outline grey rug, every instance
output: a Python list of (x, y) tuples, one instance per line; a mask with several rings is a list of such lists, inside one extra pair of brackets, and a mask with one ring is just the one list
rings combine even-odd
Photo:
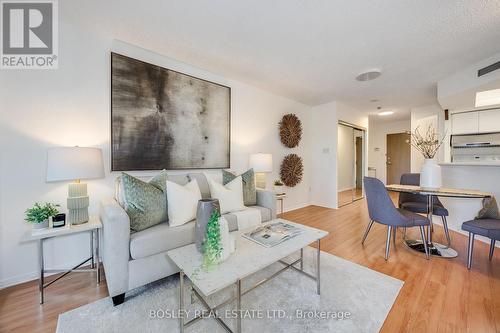
[[(290, 269), (263, 285), (255, 289), (242, 297), (243, 322), (242, 320), (242, 332), (334, 332), (378, 332), (393, 304), (403, 284), (401, 281), (329, 254), (321, 252), (321, 296), (316, 295), (316, 285), (313, 280), (295, 271)], [(167, 318), (177, 314), (178, 306), (178, 275), (174, 275), (128, 293), (125, 304), (114, 307), (109, 297), (64, 313), (58, 317), (57, 333), (122, 332), (179, 332), (178, 319)], [(225, 332), (213, 318), (206, 318), (187, 328), (185, 332)], [(277, 263), (243, 281), (242, 290), (281, 268), (282, 264)], [(223, 318), (230, 327), (235, 327), (232, 310), (236, 307), (233, 303), (218, 311), (218, 315)], [(315, 250), (311, 248), (305, 248), (305, 271), (314, 272)], [(189, 292), (186, 288), (186, 302), (190, 317), (198, 310), (203, 309), (199, 301), (190, 302)], [(213, 305), (220, 302), (234, 293), (234, 288), (228, 288), (208, 301)]]

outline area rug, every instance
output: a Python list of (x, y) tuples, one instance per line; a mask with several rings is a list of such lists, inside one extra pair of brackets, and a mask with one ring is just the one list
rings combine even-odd
[[(313, 280), (296, 271), (290, 269), (242, 297), (242, 332), (285, 332), (289, 333), (302, 332), (378, 332), (403, 285), (401, 281), (327, 253), (321, 252), (321, 296), (316, 294), (316, 285)], [(58, 317), (57, 333), (122, 332), (179, 332), (178, 309), (178, 275), (174, 275), (127, 293), (126, 302), (113, 308), (112, 300), (108, 297), (64, 313)], [(205, 318), (186, 328), (186, 332), (226, 332), (212, 317), (216, 313), (206, 313)], [(283, 267), (279, 262), (244, 280), (242, 284), (243, 290)], [(235, 328), (234, 312), (235, 302), (216, 312), (230, 327)], [(304, 252), (304, 270), (314, 273), (316, 250), (307, 247)], [(191, 318), (196, 312), (204, 309), (199, 301), (191, 301), (188, 288), (185, 289), (188, 314)], [(219, 303), (235, 293), (234, 288), (227, 288), (208, 300), (212, 306)]]

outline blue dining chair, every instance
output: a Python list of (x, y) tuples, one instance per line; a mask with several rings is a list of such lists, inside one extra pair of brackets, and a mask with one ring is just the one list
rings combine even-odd
[(491, 261), (493, 257), (495, 246), (496, 240), (500, 240), (500, 220), (496, 219), (475, 219), (470, 221), (464, 222), (462, 225), (462, 229), (469, 232), (468, 250), (467, 261), (467, 267), (470, 271), (471, 267), (473, 258), (474, 238), (476, 234), (486, 237), (490, 239), (489, 260)]
[[(402, 192), (399, 194), (398, 207), (416, 213), (427, 214), (427, 197), (424, 195)], [(450, 215), (448, 211), (437, 197), (434, 197), (433, 206), (433, 215), (440, 216), (442, 221), (448, 248), (451, 246), (451, 240), (446, 217)], [(401, 176), (400, 184), (405, 185), (409, 185), (420, 186), (420, 173), (406, 173)]]
[(390, 244), (391, 232), (395, 233), (397, 227), (419, 227), (427, 259), (429, 259), (429, 250), (425, 235), (424, 226), (429, 226), (430, 222), (426, 217), (400, 208), (396, 208), (393, 203), (383, 183), (376, 178), (366, 177), (363, 179), (368, 207), (370, 221), (367, 227), (362, 240), (363, 245), (374, 222), (387, 225), (387, 232), (385, 260), (388, 260), (390, 248)]

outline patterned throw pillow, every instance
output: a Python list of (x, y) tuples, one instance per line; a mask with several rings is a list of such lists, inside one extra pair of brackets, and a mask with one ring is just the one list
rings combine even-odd
[(128, 174), (124, 173), (121, 176), (122, 180), (125, 205), (125, 210), (129, 216), (130, 220), (130, 228), (134, 231), (140, 231), (160, 223), (167, 221), (167, 207), (166, 186), (167, 174), (165, 170), (148, 182), (145, 182)]
[[(249, 169), (249, 170), (242, 174), (241, 175), (243, 184), (243, 188), (244, 206), (252, 206), (257, 204), (256, 188), (255, 183), (254, 173), (253, 169)], [(222, 169), (223, 183), (224, 186), (233, 180), (239, 176), (230, 172)]]
[(496, 200), (494, 197), (488, 197), (483, 199), (482, 203), (483, 207), (478, 213), (476, 219), (500, 219), (500, 216)]

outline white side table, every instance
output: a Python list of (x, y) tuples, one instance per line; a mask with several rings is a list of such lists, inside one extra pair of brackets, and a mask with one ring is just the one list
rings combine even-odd
[[(90, 272), (95, 271), (97, 274), (97, 285), (100, 281), (99, 242), (99, 231), (102, 227), (102, 224), (98, 216), (90, 216), (88, 222), (80, 225), (67, 225), (63, 227), (29, 231), (21, 238), (21, 242), (38, 241), (39, 271), (39, 286), (40, 304), (44, 304), (44, 289), (58, 280), (62, 278), (71, 272)], [(90, 235), (90, 257), (86, 259), (76, 266), (72, 268), (64, 270), (62, 269), (46, 269), (44, 265), (43, 244), (44, 240), (61, 236), (80, 233), (89, 231)], [(60, 273), (64, 271), (64, 274), (49, 282), (44, 285), (44, 277), (45, 273)], [(91, 269), (78, 268), (90, 261), (91, 263)]]
[(280, 202), (281, 213), (279, 214), (283, 214), (284, 212), (284, 200), (286, 197), (286, 193), (277, 193), (276, 196), (277, 201), (281, 201)]

